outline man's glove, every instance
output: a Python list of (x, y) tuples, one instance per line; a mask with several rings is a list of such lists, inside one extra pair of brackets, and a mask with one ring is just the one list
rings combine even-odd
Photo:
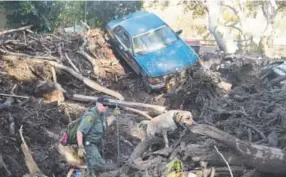
[(78, 152), (78, 156), (82, 158), (83, 157), (85, 157), (83, 156), (87, 153), (86, 152), (83, 145), (81, 145), (80, 147), (79, 145)]

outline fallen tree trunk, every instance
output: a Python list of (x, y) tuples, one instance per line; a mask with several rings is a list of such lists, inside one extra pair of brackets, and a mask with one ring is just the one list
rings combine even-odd
[(286, 174), (286, 170), (285, 166), (286, 162), (286, 151), (276, 148), (258, 145), (240, 140), (233, 136), (214, 127), (206, 125), (200, 124), (202, 125), (197, 125), (189, 129), (194, 133), (207, 136), (231, 148), (237, 152), (240, 156), (242, 161), (245, 165), (249, 167), (254, 168), (261, 172), (277, 174)]
[[(35, 59), (33, 60), (37, 59), (41, 59), (51, 61), (49, 60), (53, 61), (55, 61), (59, 60), (55, 57), (49, 56), (51, 57), (39, 56), (33, 56), (25, 54), (19, 53), (10, 52), (2, 49), (3, 48), (0, 48), (0, 52), (5, 55), (13, 57), (16, 59), (16, 57), (20, 58), (24, 58)], [(3, 58), (5, 57), (3, 56), (2, 56)]]
[(31, 25), (27, 26), (25, 26), (20, 28), (7, 30), (5, 31), (0, 32), (0, 36), (3, 35), (10, 33), (21, 31), (28, 29), (29, 29), (33, 26)]
[[(28, 55), (28, 57), (24, 57), (24, 58), (28, 60), (32, 60), (32, 62), (36, 62), (41, 63), (46, 62), (46, 63), (63, 70), (67, 72), (76, 78), (80, 80), (86, 84), (86, 85), (95, 90), (112, 96), (119, 99), (120, 100), (124, 100), (124, 98), (121, 94), (117, 92), (102, 86), (99, 84), (88, 78), (87, 78), (76, 72), (72, 69), (68, 67), (58, 63), (54, 61), (45, 61), (36, 59), (34, 59), (38, 57), (34, 57), (30, 58)], [(2, 59), (7, 60), (17, 60), (23, 58), (23, 57), (19, 57), (16, 55), (4, 55), (3, 54)]]
[[(189, 144), (183, 149), (182, 149), (184, 152), (183, 159), (181, 160), (185, 160), (189, 157), (191, 157), (194, 162), (199, 162), (204, 161), (208, 163), (209, 165), (218, 166), (225, 166), (225, 162), (223, 160), (215, 150), (214, 148), (212, 149), (209, 148), (205, 146), (197, 144)], [(242, 162), (239, 156), (236, 155), (232, 152), (223, 152), (223, 154), (225, 158), (231, 166), (238, 166), (242, 164)]]
[[(159, 115), (165, 112), (166, 111), (166, 107), (157, 105), (146, 104), (142, 103), (134, 102), (125, 101), (121, 100), (107, 99), (106, 105), (121, 106), (133, 107), (149, 109), (153, 110)], [(88, 102), (97, 101), (98, 97), (93, 96), (89, 96), (77, 94), (74, 94), (71, 99), (73, 100), (80, 101)]]

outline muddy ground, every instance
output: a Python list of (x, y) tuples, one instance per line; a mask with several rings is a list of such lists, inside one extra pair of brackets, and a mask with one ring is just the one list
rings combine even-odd
[[(69, 42), (63, 42), (62, 50), (68, 53), (82, 74), (95, 80), (99, 83), (122, 94), (126, 100), (153, 104), (164, 105), (171, 109), (181, 109), (192, 111), (195, 120), (199, 123), (210, 124), (243, 140), (267, 146), (271, 146), (285, 149), (286, 139), (285, 135), (286, 119), (285, 109), (286, 103), (284, 90), (277, 87), (271, 87), (268, 80), (262, 80), (258, 73), (259, 69), (266, 63), (252, 58), (247, 60), (244, 56), (234, 57), (226, 57), (216, 53), (201, 53), (202, 62), (205, 67), (194, 68), (187, 71), (186, 77), (177, 80), (174, 89), (170, 92), (161, 91), (147, 94), (144, 89), (140, 80), (125, 63), (118, 58), (101, 38), (90, 37), (89, 41), (94, 41), (97, 59), (104, 71), (104, 75), (98, 77), (93, 74), (90, 64), (76, 53), (82, 42), (81, 38), (74, 38)], [(28, 96), (30, 98), (14, 98), (10, 107), (0, 109), (0, 147), (4, 162), (7, 166), (8, 171), (0, 165), (0, 176), (10, 176), (20, 177), (28, 172), (20, 146), (21, 142), (18, 131), (21, 126), (26, 140), (40, 169), (48, 176), (65, 176), (68, 166), (60, 162), (59, 155), (54, 147), (69, 121), (77, 118), (94, 103), (84, 103), (67, 100), (63, 102), (48, 102), (39, 95), (35, 94), (35, 89), (39, 80), (53, 80), (50, 65), (24, 60), (6, 61), (1, 56), (0, 65), (0, 93)], [(142, 132), (138, 131), (137, 124), (144, 119), (136, 114), (121, 110), (118, 123), (107, 130), (104, 146), (104, 157), (115, 163), (125, 164), (130, 155), (143, 136)], [(81, 94), (95, 96), (100, 94), (73, 77), (69, 73), (56, 69), (58, 83), (70, 94)], [(171, 160), (167, 158), (155, 167), (144, 170), (133, 170), (126, 172), (128, 176), (163, 176), (165, 164)], [(221, 150), (232, 151), (228, 148), (205, 137), (190, 137), (186, 135), (182, 141), (184, 144), (194, 143), (211, 148), (215, 143)], [(27, 48), (27, 46), (14, 44), (7, 45), (1, 44), (9, 51), (9, 45), (13, 52), (20, 51), (33, 56), (36, 51), (43, 52), (44, 47), (34, 46), (38, 49)], [(187, 153), (182, 150), (175, 156), (182, 160), (185, 165), (185, 170), (189, 171), (199, 166), (197, 161), (188, 157)], [(247, 170), (252, 169), (239, 164), (239, 169), (235, 176), (240, 176)], [(53, 56), (61, 57), (56, 47), (48, 46)], [(117, 130), (119, 130), (120, 148), (119, 160), (117, 156), (118, 148)], [(209, 165), (217, 168), (225, 167), (225, 163), (219, 164), (215, 162)], [(0, 95), (0, 103), (4, 103), (9, 97)], [(218, 176), (228, 176), (228, 172), (218, 173)], [(223, 82), (232, 84), (220, 86)], [(67, 40), (71, 37), (61, 36)], [(63, 64), (68, 65), (66, 59)], [(257, 173), (258, 177), (264, 174)], [(13, 128), (13, 119), (15, 124)]]

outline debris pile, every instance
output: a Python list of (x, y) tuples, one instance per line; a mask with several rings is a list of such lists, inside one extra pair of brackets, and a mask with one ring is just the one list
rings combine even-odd
[[(125, 73), (123, 66), (119, 63), (105, 39), (105, 34), (98, 29), (89, 30), (87, 33), (37, 34), (29, 30), (29, 26), (18, 29), (1, 32), (0, 58), (0, 84), (4, 86), (0, 88), (0, 147), (2, 151), (0, 155), (0, 175), (5, 176), (22, 176), (27, 173), (33, 174), (41, 172), (49, 176), (66, 176), (68, 165), (62, 163), (55, 146), (69, 122), (79, 117), (88, 107), (92, 106), (98, 95), (103, 94), (108, 95), (109, 104), (111, 108), (119, 106), (121, 114), (117, 117), (117, 123), (107, 130), (103, 152), (105, 158), (121, 165), (118, 169), (120, 176), (166, 176), (172, 169), (184, 176), (206, 177), (223, 176), (255, 176), (261, 176), (268, 173), (285, 176), (286, 172), (284, 167), (285, 147), (286, 139), (284, 135), (286, 128), (285, 106), (286, 93), (284, 89), (273, 89), (269, 81), (260, 79), (257, 71), (263, 64), (262, 60), (240, 56), (233, 57), (218, 55), (219, 61), (211, 67), (202, 67), (189, 69), (184, 76), (176, 78), (170, 93), (157, 97), (166, 99), (165, 106), (146, 104), (143, 98), (138, 97), (147, 95), (142, 90), (135, 87), (136, 80)], [(147, 139), (143, 140), (143, 133), (138, 127), (138, 123), (144, 119), (149, 119), (164, 112), (167, 106), (170, 109), (181, 109), (192, 111), (195, 121), (200, 124), (183, 131), (171, 133), (169, 137), (170, 149), (163, 149), (164, 145), (162, 138)], [(27, 161), (30, 149), (35, 162), (38, 167), (30, 168), (32, 163)], [(156, 92), (147, 97), (157, 98)], [(23, 147), (31, 148), (24, 152)]]

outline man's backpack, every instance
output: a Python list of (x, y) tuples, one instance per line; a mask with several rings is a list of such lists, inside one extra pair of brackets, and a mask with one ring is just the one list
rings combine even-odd
[(68, 124), (67, 129), (64, 134), (61, 140), (62, 145), (68, 145), (77, 144), (77, 131), (78, 127), (80, 124), (82, 119), (86, 114), (90, 114), (91, 112), (95, 117), (95, 113), (93, 111), (89, 110), (90, 111), (87, 111), (84, 115)]

